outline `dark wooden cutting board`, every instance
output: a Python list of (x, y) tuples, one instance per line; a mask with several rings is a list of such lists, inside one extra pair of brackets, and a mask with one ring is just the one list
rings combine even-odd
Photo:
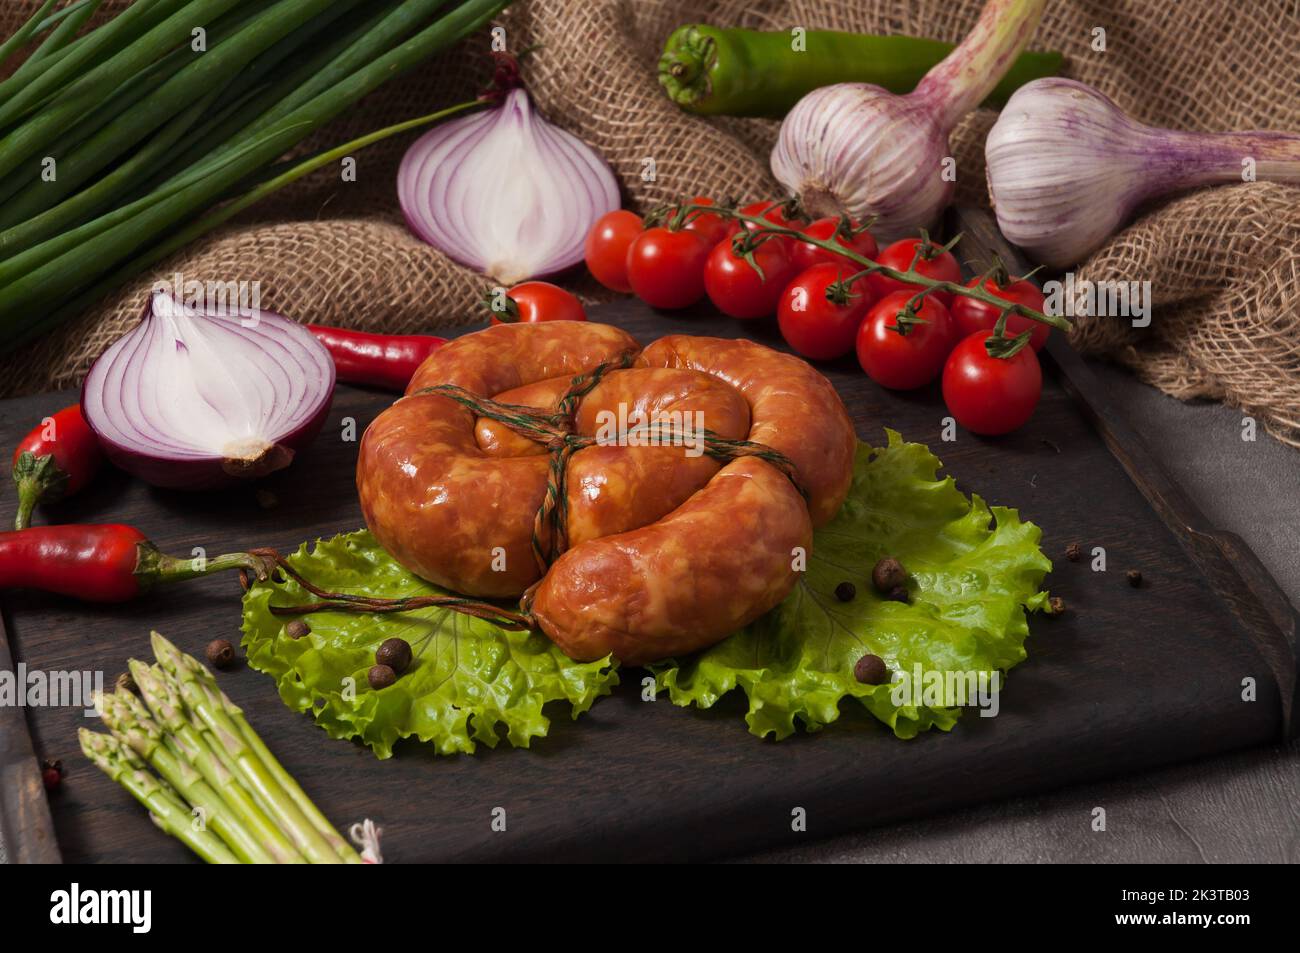
[[(883, 391), (847, 359), (823, 367), (847, 403), (861, 439), (880, 443), (886, 425), (933, 447), (963, 490), (1012, 507), (1043, 528), (1043, 548), (1056, 565), (1045, 583), (1069, 605), (1063, 617), (1032, 617), (1028, 660), (1011, 674), (997, 718), (964, 717), (951, 734), (933, 732), (904, 743), (849, 702), (840, 721), (821, 732), (776, 743), (748, 735), (739, 694), (707, 712), (640, 700), (641, 671), (624, 671), (622, 686), (574, 723), (563, 705), (550, 707), (551, 733), (528, 750), (481, 748), (476, 756), (436, 757), (417, 743), (400, 744), (396, 758), (380, 762), (359, 744), (333, 740), (279, 702), (272, 680), (244, 667), (220, 676), (222, 684), (328, 816), (342, 826), (366, 816), (383, 826), (388, 861), (651, 860), (716, 858), (935, 812), (981, 800), (1032, 792), (1276, 740), (1294, 717), (1296, 615), (1252, 554), (1233, 536), (1214, 532), (1160, 470), (1081, 360), (1056, 340), (1047, 362), (1044, 396), (1033, 420), (1015, 435), (990, 441), (960, 431), (953, 443), (941, 440), (945, 412), (936, 386), (911, 395)], [(249, 489), (201, 496), (154, 490), (115, 472), (41, 519), (131, 522), (173, 554), (203, 546), (209, 554), (268, 544), (288, 552), (304, 541), (362, 526), (352, 478), (357, 445), (340, 440), (344, 418), (354, 418), (359, 432), (392, 400), (387, 395), (341, 386), (322, 437), (294, 466), (263, 483), (279, 501), (266, 509)], [(239, 591), (235, 579), (215, 577), (162, 591), (129, 606), (95, 607), (37, 594), (9, 594), (3, 602), (12, 656), (34, 668), (103, 670), (110, 685), (128, 656), (148, 656), (147, 631), (154, 627), (196, 655), (212, 637), (239, 638)], [(40, 757), (63, 759), (68, 777), (50, 802), (58, 843), (66, 861), (157, 862), (193, 859), (178, 843), (156, 831), (137, 804), (79, 755), (75, 729), (89, 723), (79, 709), (28, 709), (33, 746)], [(624, 326), (644, 343), (670, 332), (754, 338), (781, 347), (770, 323), (742, 324), (708, 313), (660, 315), (631, 300), (593, 310), (592, 318)], [(76, 397), (66, 392), (0, 403), (0, 446), (10, 447), (33, 422)], [(1072, 542), (1107, 550), (1108, 572), (1062, 557)], [(40, 838), (41, 817), (29, 791), (18, 838)], [(0, 752), (10, 763), (31, 757), (2, 721)], [(1257, 700), (1242, 701), (1242, 679), (1256, 679)], [(806, 810), (807, 832), (792, 831), (793, 809)], [(506, 808), (507, 830), (492, 831), (492, 811)], [(1140, 569), (1145, 583), (1135, 590), (1124, 579), (1127, 568)], [(12, 521), (13, 494), (0, 504), (0, 523)]]

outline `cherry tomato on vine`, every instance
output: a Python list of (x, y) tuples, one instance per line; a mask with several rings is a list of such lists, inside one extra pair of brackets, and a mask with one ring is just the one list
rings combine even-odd
[[(739, 231), (739, 226), (735, 220), (726, 218), (717, 214), (701, 213), (686, 223), (684, 229), (696, 232), (711, 247)], [(696, 197), (691, 200), (691, 204), (700, 205), (715, 205), (714, 201), (707, 197)]]
[(492, 313), (490, 324), (515, 323), (531, 323), (562, 320), (577, 321), (587, 320), (582, 304), (574, 295), (559, 286), (543, 281), (527, 281), (510, 288), (501, 299), (496, 291), (488, 292), (488, 303)]
[[(865, 258), (874, 259), (878, 252), (877, 244), (869, 231), (849, 221), (846, 229), (841, 228), (842, 220), (837, 216), (817, 220), (800, 230), (805, 234), (815, 239), (828, 240), (833, 238), (850, 250)], [(808, 242), (792, 242), (792, 257), (801, 271), (820, 263), (829, 262), (848, 264), (859, 269), (858, 263)]]
[[(955, 257), (940, 246), (921, 238), (910, 238), (897, 241), (880, 251), (876, 259), (881, 264), (896, 270), (908, 270), (918, 246), (926, 245), (916, 266), (916, 271), (923, 276), (935, 280), (956, 283), (961, 282), (961, 269)], [(921, 286), (904, 283), (880, 274), (874, 274), (869, 277), (878, 298), (903, 290), (920, 291)], [(931, 295), (947, 308), (952, 305), (953, 295), (949, 292), (936, 292)]]
[(794, 272), (784, 246), (778, 241), (769, 239), (755, 247), (752, 257), (762, 275), (743, 257), (736, 254), (731, 239), (718, 243), (710, 253), (704, 271), (704, 285), (709, 298), (720, 311), (734, 318), (751, 319), (766, 317), (774, 313), (781, 295)]
[(946, 405), (956, 421), (972, 432), (985, 435), (998, 435), (1010, 432), (1023, 425), (1031, 416), (1041, 396), (1042, 375), (1039, 360), (1031, 347), (1023, 347), (1009, 358), (991, 357), (984, 344), (991, 335), (990, 331), (978, 331), (964, 339), (954, 348), (944, 367), (942, 388)]
[(923, 298), (914, 323), (900, 316), (915, 293), (904, 291), (890, 294), (873, 305), (862, 322), (856, 340), (857, 355), (864, 371), (876, 382), (890, 389), (909, 390), (924, 386), (937, 377), (952, 346), (951, 318), (946, 308), (931, 296)]
[(585, 241), (585, 261), (592, 275), (604, 286), (616, 291), (631, 292), (627, 274), (627, 254), (629, 246), (643, 230), (642, 218), (631, 211), (620, 209), (605, 214), (595, 222)]
[[(992, 331), (1001, 313), (996, 306), (971, 298), (956, 296), (951, 311), (957, 335), (963, 339), (980, 330)], [(1046, 299), (1040, 289), (1028, 280), (1020, 279), (1001, 286), (992, 278), (984, 279), (978, 277), (967, 282), (967, 287), (976, 288), (983, 279), (983, 290), (999, 298), (1043, 312)], [(1032, 331), (1029, 342), (1034, 351), (1040, 351), (1048, 339), (1050, 326), (1020, 315), (1012, 314), (1008, 318), (1005, 330), (1007, 336), (1012, 337), (1027, 330)]]
[[(799, 230), (809, 224), (809, 220), (791, 202), (766, 200), (747, 205), (740, 210), (742, 214), (763, 218), (776, 226)], [(768, 240), (783, 246), (787, 253), (791, 253), (793, 242), (789, 237), (780, 236)], [(753, 231), (759, 227), (749, 222), (743, 222), (743, 228)]]
[(857, 269), (852, 264), (823, 262), (802, 271), (786, 288), (781, 296), (777, 311), (779, 327), (786, 342), (800, 355), (815, 360), (831, 360), (852, 352), (863, 317), (873, 300), (865, 279), (860, 279), (851, 285), (844, 283)]
[(627, 273), (631, 290), (644, 301), (654, 307), (668, 309), (685, 308), (699, 301), (705, 294), (704, 270), (711, 248), (696, 231), (680, 230), (674, 231), (664, 227), (654, 227), (643, 232), (632, 242), (627, 253)]
[[(746, 205), (740, 210), (742, 214), (754, 217), (761, 217), (771, 222), (775, 225), (798, 230), (808, 224), (808, 219), (796, 210), (792, 210), (787, 202), (779, 200), (765, 200)], [(756, 227), (753, 223), (744, 223), (744, 227), (753, 231)]]

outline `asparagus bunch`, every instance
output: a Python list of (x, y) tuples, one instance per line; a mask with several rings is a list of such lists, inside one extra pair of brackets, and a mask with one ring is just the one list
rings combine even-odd
[(98, 698), (97, 709), (112, 735), (81, 730), (82, 752), (148, 808), (156, 824), (211, 863), (361, 863), (361, 857), (330, 824), (256, 734), (242, 712), (217, 685), (209, 670), (154, 631), (150, 636), (157, 663), (152, 666), (134, 659), (128, 663), (141, 698), (124, 688)]

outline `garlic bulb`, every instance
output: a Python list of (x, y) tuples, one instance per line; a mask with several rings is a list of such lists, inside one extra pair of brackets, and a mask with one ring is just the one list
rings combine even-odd
[(905, 96), (898, 96), (875, 86), (843, 83), (821, 88), (802, 98), (783, 123), (771, 161), (774, 176), (797, 197), (813, 219), (844, 214), (856, 221), (873, 221), (872, 233), (886, 243), (916, 232), (917, 227), (929, 227), (951, 200), (956, 180), (941, 174), (942, 161), (948, 154), (947, 136), (929, 109)]
[(1072, 266), (1097, 249), (1128, 220), (1139, 203), (1168, 193), (1211, 184), (1263, 180), (1300, 183), (1300, 136), (1274, 132), (1194, 133), (1154, 128), (1135, 121), (1099, 91), (1074, 80), (1051, 78), (1029, 82), (1012, 96), (986, 140), (988, 189), (1002, 233), (1038, 261), (1052, 267)]
[(943, 61), (929, 72), (913, 92), (902, 97), (870, 84), (848, 83), (824, 87), (804, 96), (784, 119), (770, 163), (775, 176), (816, 217), (844, 214), (855, 220), (876, 219), (872, 229), (884, 242), (914, 234), (918, 228), (932, 226), (951, 199), (955, 183), (947, 139), (954, 125), (990, 93), (1027, 43), (1041, 16), (1046, 0), (988, 0), (972, 33)]

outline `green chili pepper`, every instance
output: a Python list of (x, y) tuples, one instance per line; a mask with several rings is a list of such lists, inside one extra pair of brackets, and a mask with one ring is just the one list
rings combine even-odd
[[(902, 36), (880, 36), (829, 31), (786, 32), (720, 28), (703, 24), (687, 24), (672, 32), (659, 63), (659, 77), (670, 98), (681, 108), (695, 114), (782, 118), (800, 98), (818, 87), (845, 82), (871, 83), (895, 93), (910, 92), (924, 75), (952, 51), (954, 45), (935, 40)], [(1064, 58), (1059, 52), (1028, 52), (1021, 55), (990, 96), (985, 105), (1001, 105), (1020, 86), (1032, 80), (1057, 74)]]

